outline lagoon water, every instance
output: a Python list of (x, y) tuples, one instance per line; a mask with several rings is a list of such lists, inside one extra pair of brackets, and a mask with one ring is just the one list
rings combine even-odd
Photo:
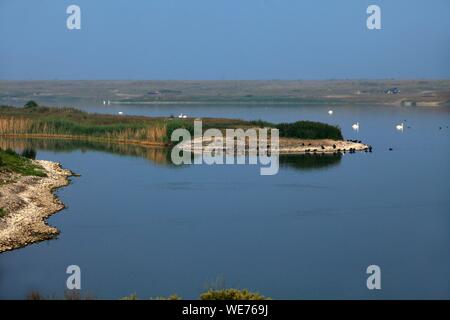
[[(184, 298), (195, 298), (208, 287), (229, 287), (246, 288), (276, 299), (319, 299), (350, 298), (361, 299), (450, 298), (450, 108), (432, 108), (377, 106), (211, 106), (203, 105), (155, 106), (109, 106), (79, 105), (84, 110), (100, 112), (166, 116), (183, 112), (191, 116), (215, 116), (275, 121), (317, 120), (340, 125), (346, 138), (361, 140), (374, 146), (374, 153), (347, 154), (340, 157), (320, 157), (292, 156), (281, 158), (280, 172), (274, 176), (260, 176), (258, 165), (220, 166), (197, 165), (177, 167), (171, 164), (166, 150), (55, 141), (0, 140), (1, 144), (21, 148), (31, 144), (37, 149), (38, 158), (61, 162), (64, 166), (82, 175), (55, 193), (68, 207), (47, 221), (62, 232), (57, 239), (43, 242), (0, 255), (0, 298), (24, 298), (33, 290), (48, 296), (63, 296), (65, 288), (67, 266), (75, 264), (82, 269), (82, 292), (100, 298), (119, 298), (136, 292), (140, 298), (166, 296), (175, 293)], [(367, 290), (366, 267), (373, 264), (380, 266), (382, 290)], [(405, 120), (405, 132), (398, 132), (394, 126)], [(352, 131), (351, 124), (360, 122), (360, 132)], [(326, 112), (330, 109), (334, 110), (332, 117)]]

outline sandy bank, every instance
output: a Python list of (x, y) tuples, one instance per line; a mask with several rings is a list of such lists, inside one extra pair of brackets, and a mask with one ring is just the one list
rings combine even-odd
[(47, 225), (46, 220), (48, 217), (64, 208), (64, 204), (53, 194), (54, 189), (68, 185), (69, 182), (68, 177), (74, 174), (70, 171), (61, 168), (60, 164), (48, 161), (36, 160), (36, 163), (43, 167), (46, 171), (47, 177), (20, 176), (15, 174), (5, 175), (0, 175), (3, 183), (6, 178), (9, 182), (5, 184), (0, 184), (0, 207), (4, 209), (6, 215), (0, 219), (0, 253), (6, 251), (11, 250), (44, 240), (53, 238), (60, 232), (55, 228)]

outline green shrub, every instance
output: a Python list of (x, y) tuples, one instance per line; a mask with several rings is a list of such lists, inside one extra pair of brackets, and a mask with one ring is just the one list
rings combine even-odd
[(241, 290), (235, 289), (223, 289), (221, 290), (209, 290), (206, 292), (201, 294), (200, 297), (201, 300), (267, 300), (267, 298), (263, 296), (258, 293), (254, 293), (249, 291), (245, 289)]
[(27, 102), (24, 106), (24, 108), (35, 108), (39, 107), (38, 103), (34, 102), (36, 101), (31, 100)]
[(0, 219), (4, 217), (6, 214), (6, 212), (4, 208), (0, 208)]
[(322, 123), (309, 121), (300, 121), (292, 123), (282, 123), (275, 126), (279, 129), (280, 137), (285, 137), (305, 139), (324, 139), (343, 140), (343, 136), (339, 127), (330, 125)]

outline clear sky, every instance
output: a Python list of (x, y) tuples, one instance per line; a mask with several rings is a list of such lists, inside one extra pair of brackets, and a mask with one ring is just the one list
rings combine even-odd
[[(247, 79), (303, 79), (396, 78), (400, 79), (421, 78), (450, 78), (450, 0), (444, 0), (183, 0), (0, 0), (0, 79)], [(366, 9), (371, 3), (381, 6), (382, 30), (367, 30), (366, 25)], [(69, 31), (66, 27), (66, 9), (71, 3), (81, 6), (81, 30)]]

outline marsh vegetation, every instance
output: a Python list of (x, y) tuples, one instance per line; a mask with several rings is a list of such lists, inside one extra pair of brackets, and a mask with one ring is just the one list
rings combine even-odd
[[(22, 108), (0, 106), (0, 135), (13, 136), (29, 136), (79, 138), (97, 140), (123, 142), (152, 145), (169, 145), (172, 132), (179, 128), (184, 128), (193, 133), (193, 118), (180, 119), (171, 117), (153, 117), (93, 114), (70, 108), (52, 108), (39, 106), (34, 101), (30, 101)], [(280, 129), (280, 137), (307, 139), (328, 139), (339, 140), (343, 138), (340, 128), (323, 123), (307, 121), (300, 121), (293, 123), (284, 123), (278, 124), (262, 121), (247, 121), (236, 119), (212, 118), (203, 118), (203, 131), (212, 128), (225, 129), (265, 127)]]

